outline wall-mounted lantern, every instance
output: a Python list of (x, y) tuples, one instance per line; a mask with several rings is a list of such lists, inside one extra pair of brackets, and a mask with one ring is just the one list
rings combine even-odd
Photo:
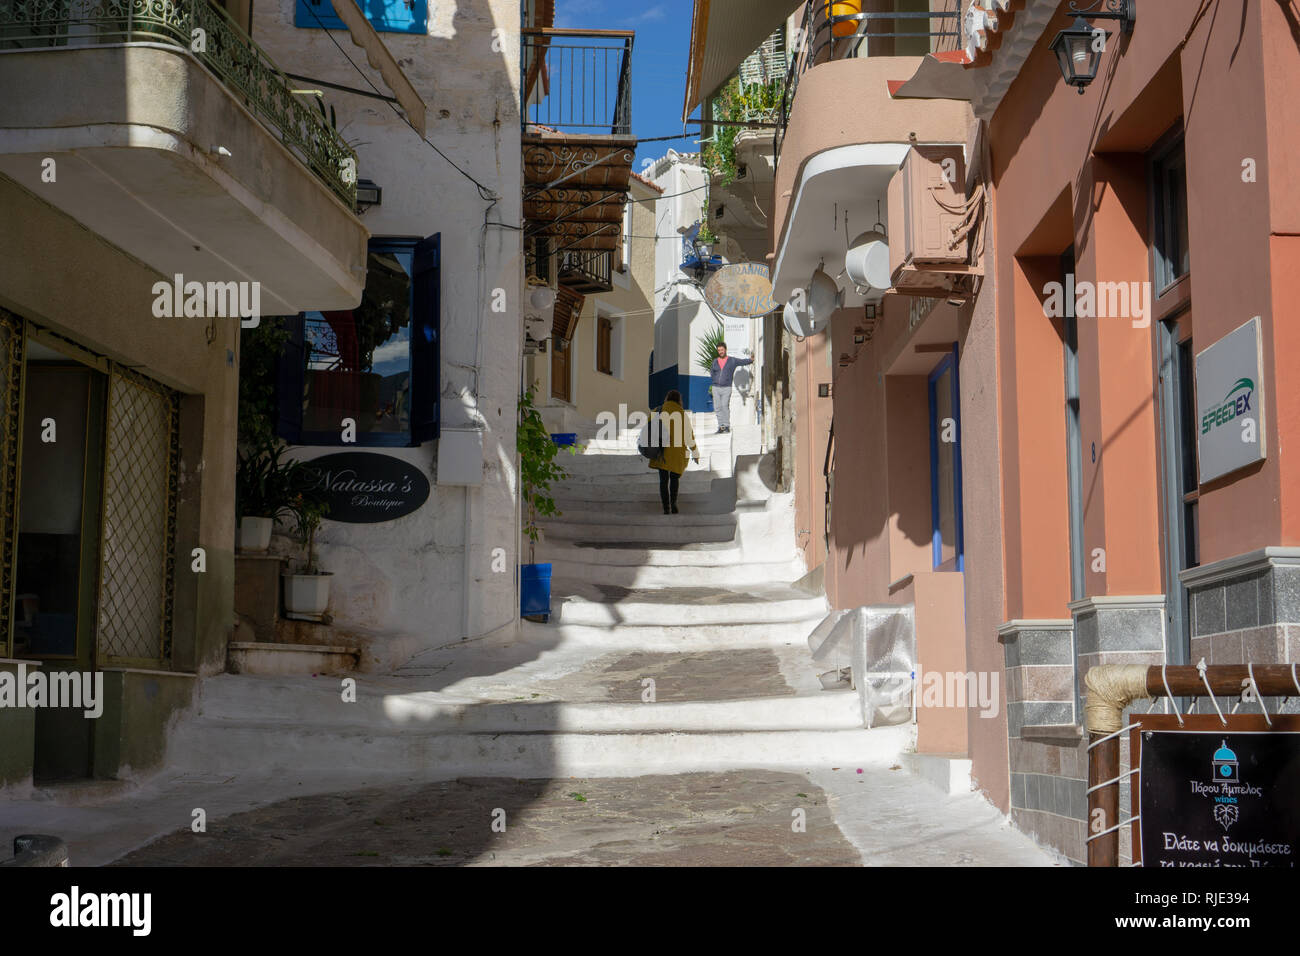
[(382, 188), (372, 181), (367, 179), (358, 179), (356, 183), (356, 203), (359, 212), (363, 212), (372, 206), (380, 205), (382, 201)]
[[(1072, 1), (1067, 12), (1076, 17), (1070, 27), (1058, 33), (1051, 45), (1066, 83), (1076, 87), (1081, 95), (1097, 74), (1108, 33), (1089, 24), (1088, 19), (1108, 19), (1118, 21), (1123, 35), (1131, 34), (1136, 18), (1136, 0), (1098, 0), (1089, 7), (1081, 10)], [(1093, 9), (1104, 5), (1104, 9)]]

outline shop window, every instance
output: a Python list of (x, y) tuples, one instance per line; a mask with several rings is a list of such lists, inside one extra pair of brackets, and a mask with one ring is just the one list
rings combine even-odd
[[(427, 0), (357, 0), (358, 5), (376, 31), (384, 32), (427, 34)], [(319, 28), (345, 30), (346, 26), (335, 12), (330, 0), (296, 0), (294, 24), (300, 28)]]
[(1152, 154), (1150, 179), (1153, 210), (1153, 250), (1155, 285), (1161, 291), (1190, 271), (1187, 212), (1187, 189), (1186, 164), (1183, 139), (1180, 132), (1173, 141), (1162, 145)]
[(346, 419), (355, 423), (356, 446), (412, 446), (438, 438), (440, 378), (440, 236), (423, 240), (373, 240), (370, 245), (366, 283), (361, 303), (353, 310), (305, 313), (288, 321), (290, 336), (279, 365), (279, 435), (293, 444), (342, 445)]
[(952, 352), (945, 356), (930, 374), (928, 382), (930, 421), (932, 531), (933, 567), (937, 570), (964, 570), (964, 552), (961, 492), (960, 409), (957, 361), (957, 347), (954, 343)]

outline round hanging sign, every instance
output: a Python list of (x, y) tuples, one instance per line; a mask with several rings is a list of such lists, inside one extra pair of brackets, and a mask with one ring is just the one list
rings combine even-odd
[(751, 318), (762, 317), (780, 306), (772, 298), (772, 289), (768, 268), (765, 264), (746, 262), (724, 266), (711, 276), (704, 288), (704, 297), (713, 310), (724, 315)]

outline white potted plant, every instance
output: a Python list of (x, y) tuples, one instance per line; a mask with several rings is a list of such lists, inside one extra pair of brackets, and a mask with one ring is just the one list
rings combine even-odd
[(299, 493), (289, 505), (296, 522), (298, 535), (304, 547), (304, 561), (302, 567), (282, 573), (285, 611), (289, 618), (321, 622), (325, 617), (329, 599), (331, 572), (321, 570), (316, 565), (314, 549), (314, 537), (328, 506), (317, 498)]

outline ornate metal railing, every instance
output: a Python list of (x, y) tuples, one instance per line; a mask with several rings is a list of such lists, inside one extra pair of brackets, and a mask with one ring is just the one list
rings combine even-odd
[(558, 131), (608, 129), (611, 135), (631, 135), (631, 60), (634, 31), (588, 31), (529, 27), (521, 32), (521, 115), (524, 127), (539, 125)]
[(608, 288), (612, 287), (612, 270), (613, 254), (610, 250), (598, 251), (571, 250), (561, 253), (559, 259), (559, 281), (563, 284), (567, 278), (576, 278)]
[[(904, 55), (898, 48), (897, 41), (926, 40), (924, 52), (958, 48), (962, 45), (960, 12), (957, 8), (941, 10), (864, 12), (852, 14), (835, 14), (831, 0), (807, 0), (786, 78), (781, 105), (777, 117), (778, 128), (775, 140), (775, 153), (777, 161), (801, 74), (816, 66), (834, 60), (880, 56)], [(932, 21), (938, 21), (938, 30)], [(907, 56), (915, 51), (908, 49)]]
[(187, 50), (244, 101), (244, 105), (351, 208), (355, 207), (357, 158), (354, 152), (325, 118), (292, 92), (292, 85), (271, 60), (224, 11), (207, 0), (0, 0), (0, 50), (83, 46), (132, 42), (164, 43)]

